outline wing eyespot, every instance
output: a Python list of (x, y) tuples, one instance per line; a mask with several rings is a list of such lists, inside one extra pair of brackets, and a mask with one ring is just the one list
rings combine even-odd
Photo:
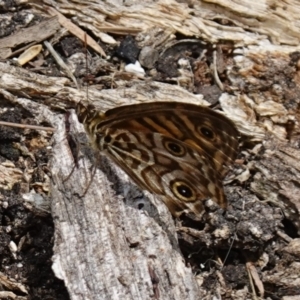
[(195, 201), (196, 199), (196, 193), (192, 187), (189, 184), (182, 180), (175, 180), (170, 183), (171, 190), (175, 196), (177, 198), (182, 201), (189, 202)]
[(110, 135), (106, 135), (104, 138), (104, 142), (107, 144), (108, 144), (112, 141), (112, 137)]
[(213, 131), (213, 130), (208, 127), (204, 126), (201, 126), (198, 130), (205, 138), (209, 140), (213, 140), (215, 139), (215, 135)]
[(179, 143), (178, 143), (175, 141), (166, 139), (166, 140), (163, 141), (163, 144), (166, 150), (174, 156), (180, 157), (185, 155), (186, 154), (186, 150), (184, 146)]

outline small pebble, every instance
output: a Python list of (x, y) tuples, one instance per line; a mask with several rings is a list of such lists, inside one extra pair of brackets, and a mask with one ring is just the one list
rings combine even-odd
[(159, 57), (159, 55), (158, 51), (149, 46), (145, 46), (141, 51), (139, 55), (139, 61), (142, 66), (149, 69), (153, 68), (154, 64), (155, 64)]

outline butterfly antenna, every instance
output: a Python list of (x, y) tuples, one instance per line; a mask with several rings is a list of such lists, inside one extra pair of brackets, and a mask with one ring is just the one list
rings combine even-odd
[[(71, 171), (68, 176), (64, 179), (63, 178), (63, 182), (65, 182), (69, 180), (75, 169), (79, 167), (79, 163), (78, 165), (79, 159), (80, 147), (80, 143), (77, 139), (72, 133), (70, 127), (71, 129), (71, 125), (69, 120), (70, 116), (70, 113), (68, 112), (65, 117), (65, 121), (66, 135), (69, 146), (70, 149), (74, 160), (74, 164)], [(84, 47), (86, 62), (85, 60), (86, 66), (86, 74), (88, 71), (87, 50), (87, 36), (85, 32), (84, 34)], [(81, 100), (77, 103), (76, 108), (77, 113), (80, 106)], [(87, 100), (88, 98), (88, 86), (87, 84), (86, 96), (87, 94)]]
[[(89, 71), (88, 62), (88, 58), (87, 43), (87, 36), (85, 32), (84, 37), (84, 42), (85, 48), (84, 46), (85, 51), (86, 63), (86, 78), (88, 78)], [(89, 94), (88, 96), (89, 90), (89, 82), (87, 79), (86, 92), (86, 97), (88, 101), (89, 98)]]
[[(88, 102), (89, 100), (89, 73), (90, 75), (89, 69), (88, 58), (87, 39), (87, 35), (85, 32), (84, 37), (84, 42), (85, 48), (84, 46), (85, 51), (86, 63), (86, 82), (87, 80), (86, 89), (86, 98)], [(100, 160), (100, 156), (97, 152), (96, 155), (95, 164), (92, 165), (91, 177), (81, 197), (84, 197), (88, 191), (96, 174), (97, 169), (97, 165), (98, 165)]]

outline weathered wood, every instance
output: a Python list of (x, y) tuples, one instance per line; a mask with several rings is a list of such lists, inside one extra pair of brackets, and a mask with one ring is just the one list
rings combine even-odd
[(87, 1), (83, 2), (73, 1), (59, 1), (43, 0), (44, 4), (52, 5), (63, 14), (76, 17), (76, 21), (79, 25), (89, 29), (104, 42), (109, 38), (106, 32), (115, 32), (115, 28), (127, 29), (129, 33), (134, 29), (145, 31), (152, 27), (161, 28), (172, 28), (173, 34), (177, 32), (187, 37), (196, 36), (201, 39), (215, 43), (224, 41), (233, 42), (239, 46), (253, 45), (268, 37), (275, 44), (286, 44), (295, 46), (299, 45), (299, 27), (298, 20), (299, 2), (288, 0), (283, 3), (259, 2), (248, 2), (241, 0), (235, 2), (219, 0), (194, 1), (190, 6), (188, 1), (179, 2), (174, 0), (154, 1), (131, 1), (125, 5), (120, 5), (119, 1), (112, 0), (108, 1)]
[[(293, 250), (297, 245), (293, 239), (299, 229), (299, 165), (299, 88), (298, 61), (299, 39), (298, 4), (294, 1), (287, 1), (283, 4), (235, 2), (233, 7), (231, 1), (197, 1), (189, 7), (186, 3), (171, 0), (138, 2), (132, 1), (125, 7), (117, 1), (96, 2), (48, 1), (44, 4), (53, 4), (58, 11), (70, 16), (75, 15), (77, 23), (89, 29), (104, 42), (116, 43), (108, 33), (122, 28), (135, 33), (139, 31), (138, 42), (141, 47), (150, 44), (161, 48), (178, 33), (191, 37), (196, 36), (210, 43), (225, 41), (233, 45), (232, 61), (227, 61), (225, 66), (228, 82), (218, 99), (223, 110), (235, 123), (243, 136), (244, 146), (240, 164), (235, 166), (236, 177), (232, 177), (233, 183), (226, 187), (230, 205), (225, 216), (208, 210), (205, 227), (203, 231), (181, 228), (180, 233), (186, 240), (201, 246), (200, 251), (204, 245), (209, 249), (228, 249), (231, 245), (231, 238), (236, 235), (231, 251), (242, 252), (250, 275), (263, 297), (262, 281), (275, 289), (279, 286), (284, 288), (278, 295), (285, 296), (286, 289), (296, 295), (298, 265), (294, 261), (299, 259), (299, 252)], [(243, 263), (225, 265), (222, 273), (213, 269), (208, 272), (202, 272), (195, 278), (192, 271), (184, 262), (178, 246), (174, 223), (164, 205), (149, 194), (140, 192), (131, 184), (126, 175), (102, 157), (97, 164), (94, 153), (86, 146), (79, 147), (78, 167), (67, 138), (65, 116), (49, 109), (72, 107), (79, 101), (86, 98), (86, 92), (72, 88), (68, 79), (43, 76), (21, 69), (0, 63), (0, 89), (5, 98), (16, 105), (21, 105), (36, 117), (37, 123), (46, 122), (58, 129), (53, 138), (53, 155), (50, 167), (52, 175), (51, 191), (53, 215), (56, 229), (53, 268), (57, 276), (64, 280), (72, 299), (203, 299), (224, 296), (239, 299), (249, 299), (248, 281), (241, 289), (234, 286)], [(89, 100), (103, 110), (116, 106), (145, 101), (178, 101), (206, 104), (201, 95), (195, 95), (178, 86), (137, 80), (122, 70), (109, 69), (112, 74), (103, 80), (117, 85), (117, 89), (105, 90), (89, 89)], [(82, 140), (82, 128), (71, 113), (71, 139)], [(281, 223), (283, 212), (294, 227), (290, 230), (285, 230)], [(159, 40), (155, 45), (155, 33), (149, 41), (153, 27), (160, 29)], [(38, 94), (45, 105), (34, 103), (29, 97), (36, 99)], [(294, 125), (291, 133), (286, 132), (289, 121)], [(102, 60), (98, 66), (109, 66)], [(191, 83), (194, 75), (192, 70), (189, 76)], [(256, 143), (261, 143), (260, 148), (252, 146)], [(94, 177), (92, 165), (97, 169)], [(282, 272), (290, 266), (292, 271)], [(213, 275), (218, 277), (218, 286)]]
[[(97, 162), (94, 161), (95, 157), (88, 155), (90, 149), (81, 148), (78, 160), (78, 168), (74, 166), (74, 160), (67, 141), (64, 125), (65, 119), (61, 116), (57, 122), (57, 132), (54, 136), (53, 155), (51, 166), (53, 179), (52, 186), (52, 212), (56, 227), (56, 243), (53, 270), (65, 283), (72, 295), (72, 299), (150, 299), (158, 295), (163, 299), (197, 299), (197, 284), (190, 268), (186, 266), (177, 244), (177, 236), (173, 222), (165, 207), (159, 205), (156, 210), (154, 206), (147, 210), (148, 203), (145, 210), (137, 209), (154, 196), (146, 197), (133, 186), (126, 175), (103, 158)], [(72, 114), (72, 135), (78, 135), (82, 128), (77, 122), (76, 117)], [(95, 167), (97, 172), (90, 171)], [(164, 218), (159, 217), (162, 213)]]
[[(13, 35), (0, 39), (0, 49), (0, 53), (4, 53), (0, 57), (0, 58), (4, 59), (9, 57), (12, 53), (11, 49), (25, 43), (29, 43), (33, 42), (37, 43), (46, 39), (54, 35), (58, 31), (60, 27), (56, 17), (53, 17), (38, 24), (22, 30)], [(8, 49), (7, 52), (1, 52), (4, 49)]]

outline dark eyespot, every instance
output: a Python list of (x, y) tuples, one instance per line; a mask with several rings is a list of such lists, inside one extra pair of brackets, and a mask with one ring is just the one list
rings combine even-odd
[(209, 139), (213, 139), (214, 138), (214, 134), (212, 130), (206, 127), (201, 127), (200, 130), (203, 135), (207, 138)]
[(183, 156), (186, 152), (184, 147), (180, 144), (173, 141), (170, 141), (166, 140), (165, 142), (164, 140), (164, 145), (167, 151), (168, 151), (175, 156)]
[(181, 145), (180, 147), (178, 144), (174, 143), (168, 143), (167, 145), (169, 149), (173, 152), (177, 153), (181, 153), (182, 151)]
[(183, 201), (195, 201), (196, 199), (196, 194), (192, 187), (190, 185), (183, 181), (178, 180), (176, 181), (171, 182), (171, 189), (175, 196), (179, 199)]
[(110, 135), (106, 135), (104, 138), (104, 142), (108, 144), (109, 143), (110, 143), (112, 139)]
[(180, 185), (176, 187), (179, 194), (186, 198), (190, 198), (193, 194), (191, 189), (187, 186), (183, 184)]

